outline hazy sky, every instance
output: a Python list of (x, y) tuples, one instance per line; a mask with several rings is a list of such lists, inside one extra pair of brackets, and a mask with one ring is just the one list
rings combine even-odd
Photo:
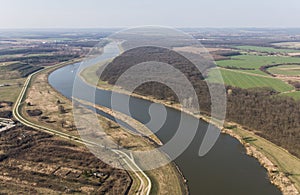
[(0, 28), (72, 28), (87, 27), (91, 28), (98, 27), (122, 27), (148, 25), (159, 25), (177, 27), (300, 27), (300, 0), (179, 0), (97, 0), (0, 0)]

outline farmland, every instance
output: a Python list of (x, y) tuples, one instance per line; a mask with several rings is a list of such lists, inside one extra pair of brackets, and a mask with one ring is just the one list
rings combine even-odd
[(242, 55), (234, 56), (229, 60), (227, 60), (217, 61), (217, 65), (223, 67), (229, 67), (246, 68), (250, 68), (259, 69), (261, 66), (275, 64), (279, 64), (296, 63), (300, 63), (300, 58), (292, 57), (272, 56), (262, 56), (254, 55), (248, 54), (250, 55)]
[[(287, 92), (291, 91), (295, 88), (288, 84), (287, 80), (281, 79), (267, 74), (267, 71), (264, 72), (259, 69), (263, 66), (272, 65), (279, 65), (267, 69), (270, 73), (275, 74), (280, 74), (286, 76), (296, 76), (300, 75), (300, 67), (298, 64), (300, 62), (300, 58), (296, 57), (279, 56), (263, 55), (256, 55), (249, 53), (247, 53), (242, 55), (232, 56), (231, 59), (218, 61), (216, 62), (223, 77), (224, 84), (236, 87), (245, 88), (265, 87), (269, 87), (279, 92)], [(218, 83), (222, 82), (220, 78), (217, 78), (217, 69), (213, 69), (209, 72), (207, 80), (211, 82)], [(292, 97), (300, 95), (298, 93), (294, 93)]]
[(288, 76), (299, 76), (300, 74), (300, 65), (284, 65), (280, 66), (277, 66), (269, 68), (268, 71), (273, 74), (285, 75)]
[(280, 92), (288, 91), (293, 89), (293, 87), (278, 79), (270, 77), (262, 76), (257, 75), (257, 76), (245, 73), (246, 72), (222, 69), (218, 68), (220, 69), (214, 69), (210, 71), (208, 77), (208, 81), (215, 83), (219, 83), (223, 81), (221, 79), (217, 77), (217, 71), (219, 70), (221, 73), (223, 77), (224, 83), (231, 86), (243, 88), (267, 87), (270, 87)]
[(247, 51), (253, 51), (267, 53), (299, 53), (300, 51), (300, 50), (292, 49), (281, 49), (270, 47), (251, 46), (240, 46), (236, 47), (236, 48)]
[(300, 100), (300, 91), (294, 91), (296, 92), (292, 92), (281, 94), (285, 96), (291, 97), (296, 100)]

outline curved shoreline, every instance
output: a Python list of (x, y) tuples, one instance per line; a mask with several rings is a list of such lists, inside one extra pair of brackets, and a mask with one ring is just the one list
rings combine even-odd
[[(145, 192), (145, 194), (150, 194), (150, 191), (152, 187), (152, 184), (150, 180), (145, 174), (136, 164), (129, 156), (121, 151), (116, 151), (112, 150), (112, 151), (120, 156), (123, 156), (122, 159), (126, 159), (124, 161), (126, 165), (130, 168), (129, 170), (125, 170), (133, 182), (132, 175), (136, 175), (140, 180), (141, 182), (139, 190), (141, 193)], [(36, 79), (36, 77), (45, 74), (43, 75), (47, 78), (46, 79), (45, 83), (50, 87), (51, 91), (55, 92), (58, 96), (64, 99), (68, 102), (71, 100), (55, 89), (49, 82), (49, 75), (54, 71), (61, 68), (69, 65), (72, 64), (80, 62), (83, 59), (76, 59), (74, 60), (73, 60), (58, 64), (52, 67), (50, 67), (41, 71), (36, 74), (29, 76), (32, 76), (28, 83), (30, 83), (27, 85), (31, 85), (32, 80)], [(83, 145), (85, 146), (93, 143), (87, 141), (83, 141), (77, 137), (64, 133), (60, 131), (53, 130), (47, 126), (45, 127), (37, 125), (36, 127), (43, 129), (48, 133), (56, 135)], [(127, 191), (131, 191), (132, 185), (133, 187), (132, 181)], [(147, 183), (143, 181), (142, 176), (145, 176), (145, 181), (147, 181)], [(132, 194), (133, 194), (135, 190), (133, 188)], [(31, 126), (27, 124), (27, 126), (33, 127)], [(134, 171), (137, 170), (139, 171)]]
[[(50, 70), (47, 71), (47, 82), (51, 88), (53, 90), (59, 94), (64, 98), (68, 99), (69, 101), (69, 98), (62, 94), (53, 87), (49, 82), (49, 75), (53, 72), (59, 69), (72, 64), (82, 62), (83, 58), (79, 58), (77, 59), (65, 62), (54, 67), (51, 67)], [(182, 182), (180, 182), (181, 190), (182, 188), (181, 193), (188, 194), (189, 194), (189, 190), (186, 181), (187, 181), (180, 170), (176, 164), (173, 161), (171, 166), (174, 166), (177, 172), (176, 174), (179, 179), (180, 177), (179, 181), (182, 180)], [(154, 134), (153, 133), (153, 137), (148, 137), (147, 135), (148, 138), (153, 140), (157, 145), (161, 145), (162, 144), (159, 138)], [(94, 86), (89, 83), (79, 74), (83, 82), (94, 87)]]
[[(182, 172), (178, 166), (175, 162), (171, 162), (173, 166), (174, 166), (177, 171), (178, 175), (179, 178), (180, 176), (183, 182), (181, 184), (183, 189), (185, 190), (186, 194), (190, 194), (189, 189), (187, 184), (187, 180)], [(106, 88), (101, 88), (90, 83), (82, 76), (82, 72), (88, 68), (85, 68), (78, 74), (82, 81), (86, 83), (86, 84), (91, 86), (94, 87), (99, 88), (97, 89), (108, 91), (113, 91)], [(150, 139), (154, 140), (157, 145), (163, 145), (163, 144), (159, 138), (154, 134), (152, 134), (152, 138), (147, 135), (146, 136)], [(147, 100), (149, 99), (143, 98), (143, 96), (140, 97), (136, 96), (132, 96), (142, 99)], [(121, 92), (120, 93), (128, 95), (127, 94), (126, 92)], [(154, 101), (148, 100), (152, 102)]]
[(285, 173), (279, 171), (278, 167), (255, 147), (246, 142), (241, 136), (235, 133), (232, 130), (224, 128), (223, 127), (222, 132), (233, 137), (239, 141), (244, 147), (246, 150), (246, 154), (257, 159), (261, 166), (265, 168), (267, 171), (270, 182), (274, 185), (279, 188), (283, 195), (295, 195), (299, 194), (299, 193), (297, 189), (293, 183), (285, 174)]
[[(251, 145), (244, 140), (241, 136), (229, 129), (219, 125), (218, 123), (213, 121), (210, 117), (199, 114), (195, 114), (189, 111), (183, 109), (177, 104), (173, 104), (165, 100), (159, 100), (153, 97), (149, 96), (143, 96), (135, 93), (131, 93), (125, 90), (120, 87), (107, 84), (107, 86), (97, 86), (98, 89), (109, 91), (112, 91), (112, 89), (119, 93), (146, 100), (154, 103), (158, 103), (170, 108), (183, 112), (198, 119), (203, 120), (208, 123), (216, 126), (221, 129), (221, 133), (226, 134), (238, 140), (244, 147), (247, 155), (256, 158), (262, 167), (266, 168), (270, 182), (274, 185), (285, 195), (298, 195), (299, 193), (298, 189), (296, 188), (291, 179), (286, 176), (285, 173), (279, 171), (278, 167), (255, 147), (256, 146)], [(90, 85), (92, 85), (83, 77), (82, 72), (81, 71), (79, 75), (83, 81)], [(236, 125), (241, 128), (239, 124), (234, 123), (230, 123)], [(276, 147), (283, 149), (281, 150), (287, 151), (279, 146)], [(186, 181), (183, 174), (181, 172), (182, 177)], [(246, 132), (247, 130), (242, 129)], [(261, 139), (265, 139), (260, 137)], [(177, 165), (176, 166), (178, 169)]]

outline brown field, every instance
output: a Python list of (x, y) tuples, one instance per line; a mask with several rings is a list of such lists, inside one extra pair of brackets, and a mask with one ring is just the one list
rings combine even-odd
[(185, 52), (198, 54), (205, 53), (209, 52), (209, 53), (213, 52), (224, 51), (230, 51), (233, 49), (225, 48), (212, 48), (200, 47), (190, 46), (186, 46), (184, 47), (178, 47), (172, 48), (175, 50), (173, 51), (181, 52)]
[(289, 56), (300, 56), (300, 53), (288, 53)]

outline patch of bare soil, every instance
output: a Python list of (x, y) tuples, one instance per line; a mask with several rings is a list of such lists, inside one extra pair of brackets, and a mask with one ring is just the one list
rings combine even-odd
[(298, 57), (300, 56), (300, 53), (288, 53), (289, 56)]
[(300, 76), (289, 76), (276, 74), (276, 77), (286, 82), (289, 81), (300, 81)]

